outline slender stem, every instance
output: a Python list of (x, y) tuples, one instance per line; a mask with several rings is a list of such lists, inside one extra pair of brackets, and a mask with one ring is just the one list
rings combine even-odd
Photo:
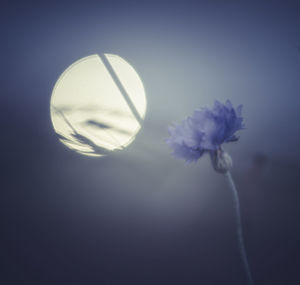
[(237, 234), (238, 244), (239, 250), (248, 282), (249, 285), (254, 285), (247, 257), (244, 241), (242, 229), (241, 217), (240, 210), (240, 206), (238, 194), (236, 187), (230, 172), (228, 170), (225, 174), (225, 175), (228, 181), (228, 183), (232, 192), (234, 200), (234, 205), (236, 218)]

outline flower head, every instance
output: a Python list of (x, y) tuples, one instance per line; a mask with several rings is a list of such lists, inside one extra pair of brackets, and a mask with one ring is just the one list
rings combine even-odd
[(192, 116), (187, 117), (182, 123), (169, 128), (169, 137), (166, 141), (169, 146), (173, 149), (173, 155), (188, 162), (196, 161), (206, 152), (212, 153), (220, 148), (221, 144), (238, 140), (238, 137), (235, 135), (236, 131), (244, 128), (243, 119), (241, 115), (242, 105), (239, 105), (235, 110), (229, 100), (227, 100), (224, 105), (216, 100), (212, 109), (204, 108), (194, 111)]

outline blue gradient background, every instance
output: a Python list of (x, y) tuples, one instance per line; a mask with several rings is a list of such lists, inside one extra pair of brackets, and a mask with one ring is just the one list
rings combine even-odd
[[(222, 101), (229, 99), (236, 105), (243, 104), (246, 129), (240, 133), (241, 141), (224, 146), (234, 160), (233, 173), (240, 195), (246, 246), (255, 284), (300, 284), (299, 207), (300, 136), (299, 131), (300, 73), (300, 12), (298, 1), (126, 1), (96, 2), (62, 1), (40, 2), (3, 2), (1, 10), (1, 166), (1, 265), (0, 284), (68, 284), (193, 285), (246, 284), (237, 248), (232, 198), (223, 176), (213, 172), (208, 157), (204, 157), (196, 165), (188, 166), (170, 156), (170, 151), (164, 141), (167, 135), (167, 128), (173, 121), (179, 121), (198, 107), (212, 105), (215, 99)], [(125, 150), (100, 159), (81, 156), (67, 149), (57, 140), (51, 124), (49, 106), (52, 89), (60, 74), (77, 59), (96, 53), (109, 53), (118, 54), (132, 64), (142, 79), (147, 93), (148, 108), (144, 126), (134, 142)]]

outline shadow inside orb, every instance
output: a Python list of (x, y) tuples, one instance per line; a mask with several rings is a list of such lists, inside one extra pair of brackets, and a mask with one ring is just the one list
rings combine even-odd
[[(58, 137), (62, 142), (66, 142), (70, 144), (74, 144), (78, 146), (84, 146), (88, 147), (91, 151), (82, 151), (81, 149), (80, 153), (87, 154), (94, 154), (102, 156), (111, 153), (112, 151), (100, 146), (96, 144), (90, 139), (84, 135), (78, 132), (65, 116), (63, 111), (56, 107), (52, 106), (56, 113), (58, 113), (69, 127), (70, 127), (71, 131), (70, 135), (75, 139), (73, 140), (72, 140), (63, 135), (56, 132), (56, 133)], [(92, 123), (88, 121), (87, 123), (90, 123), (99, 128), (104, 129), (110, 129), (111, 127), (105, 124), (99, 122), (95, 122), (93, 121)]]
[(127, 130), (115, 127), (110, 126), (108, 125), (95, 120), (88, 120), (85, 122), (84, 123), (91, 126), (100, 128), (101, 129), (114, 129), (114, 131), (118, 131), (117, 132), (129, 135), (131, 135), (131, 132), (127, 131)]

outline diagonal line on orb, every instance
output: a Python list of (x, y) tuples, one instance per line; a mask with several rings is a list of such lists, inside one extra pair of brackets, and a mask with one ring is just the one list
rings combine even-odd
[(114, 82), (118, 88), (120, 92), (124, 98), (130, 109), (133, 114), (140, 125), (141, 127), (143, 121), (134, 104), (130, 98), (128, 94), (120, 80), (118, 76), (111, 65), (106, 57), (106, 55), (99, 54), (99, 56), (105, 66), (107, 70), (111, 76)]

